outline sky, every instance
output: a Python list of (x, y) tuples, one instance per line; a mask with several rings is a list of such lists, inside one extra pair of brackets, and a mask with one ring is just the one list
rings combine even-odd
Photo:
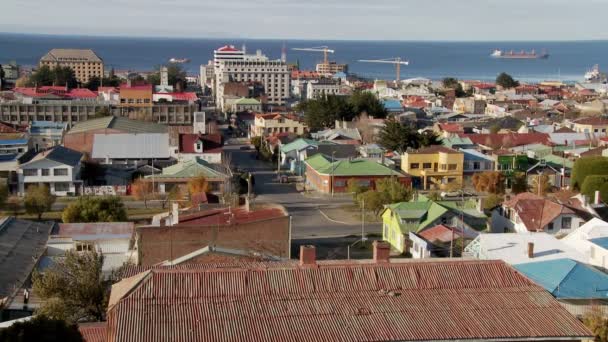
[(608, 11), (608, 0), (336, 0), (97, 0), (2, 0), (0, 7), (0, 32), (111, 36), (188, 37), (207, 38), (247, 38), (367, 40), (437, 40), (460, 41), (540, 40), (585, 40), (608, 39), (608, 32), (605, 28), (605, 15)]

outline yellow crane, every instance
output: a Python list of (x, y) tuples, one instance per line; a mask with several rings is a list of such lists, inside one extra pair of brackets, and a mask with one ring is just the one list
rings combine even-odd
[(332, 54), (336, 51), (332, 49), (331, 48), (330, 50), (328, 46), (317, 46), (319, 47), (303, 48), (292, 48), (292, 50), (299, 51), (319, 52), (323, 52), (324, 54), (324, 64), (328, 66), (328, 53), (332, 53)]
[(394, 64), (396, 68), (396, 80), (399, 81), (400, 77), (401, 65), (409, 65), (409, 61), (405, 60), (404, 60), (400, 57), (394, 57), (392, 58), (370, 60), (363, 59), (365, 60), (358, 60), (358, 62), (373, 63), (381, 63)]

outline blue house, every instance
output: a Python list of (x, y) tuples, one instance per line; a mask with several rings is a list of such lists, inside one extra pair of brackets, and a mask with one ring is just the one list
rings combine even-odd
[(513, 265), (517, 270), (548, 291), (564, 306), (574, 315), (583, 315), (589, 311), (593, 307), (599, 308), (604, 314), (608, 314), (608, 306), (606, 302), (608, 299), (608, 275), (592, 266), (567, 258), (559, 259)]
[(399, 100), (389, 99), (386, 99), (382, 100), (384, 107), (388, 112), (389, 113), (400, 113), (404, 112), (404, 108)]

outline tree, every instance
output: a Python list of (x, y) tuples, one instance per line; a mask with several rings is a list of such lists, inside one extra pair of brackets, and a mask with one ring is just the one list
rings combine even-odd
[(152, 199), (154, 193), (153, 184), (139, 177), (131, 186), (131, 191), (136, 200), (142, 200), (146, 209), (147, 207), (147, 201)]
[(58, 86), (66, 86), (69, 88), (75, 88), (79, 85), (75, 75), (74, 70), (69, 67), (64, 67), (58, 66), (52, 69), (54, 76), (54, 84)]
[(512, 192), (516, 194), (526, 192), (528, 189), (528, 187), (526, 175), (524, 172), (515, 172), (512, 177), (511, 190)]
[(592, 307), (583, 317), (583, 322), (595, 336), (594, 341), (599, 342), (608, 342), (608, 319), (604, 318), (602, 311), (596, 307)]
[(101, 80), (100, 77), (96, 76), (92, 76), (88, 79), (90, 80), (83, 86), (86, 88), (92, 91), (97, 91), (101, 84)]
[(180, 187), (178, 186), (173, 186), (170, 191), (159, 195), (161, 203), (162, 209), (165, 209), (168, 203), (174, 201), (178, 201), (178, 203), (184, 199), (184, 195)]
[(540, 196), (543, 196), (551, 190), (552, 186), (548, 175), (542, 173), (538, 175), (537, 175), (533, 178), (532, 185), (532, 189), (531, 191)]
[(21, 199), (17, 196), (9, 196), (7, 200), (5, 206), (5, 207), (9, 213), (16, 217), (18, 216), (21, 206)]
[(395, 177), (386, 178), (376, 181), (376, 192), (386, 193), (388, 202), (384, 204), (400, 202), (406, 202), (411, 200), (413, 196), (413, 192), (411, 188), (408, 187), (403, 184)]
[(416, 149), (420, 147), (420, 140), (418, 133), (410, 128), (410, 127), (400, 123), (393, 119), (389, 119), (379, 134), (379, 143), (384, 147), (390, 150), (402, 152), (406, 151), (408, 147)]
[(65, 208), (62, 214), (62, 220), (64, 223), (85, 222), (122, 222), (127, 221), (127, 213), (124, 205), (121, 199), (115, 196), (99, 197), (83, 196)]
[(504, 199), (505, 198), (501, 195), (497, 194), (489, 194), (483, 201), (483, 209), (488, 210), (492, 209), (499, 205), (503, 203)]
[(41, 314), (53, 319), (61, 319), (71, 323), (86, 321), (102, 321), (105, 315), (108, 297), (108, 292), (103, 280), (102, 269), (103, 257), (94, 250), (81, 252), (72, 249), (67, 251), (64, 258), (57, 259), (54, 264), (45, 270), (43, 274), (35, 271), (32, 277), (34, 291), (44, 300), (39, 310)]
[(209, 186), (208, 181), (203, 175), (196, 177), (191, 179), (187, 184), (188, 191), (191, 199), (192, 199), (194, 195), (207, 192)]
[(356, 200), (356, 196), (368, 190), (368, 188), (361, 185), (357, 179), (356, 178), (352, 178), (347, 181), (347, 191), (352, 194), (353, 194)]
[(112, 114), (112, 113), (109, 107), (101, 107), (96, 111), (95, 116), (96, 118), (103, 117), (111, 116)]
[(504, 193), (505, 187), (505, 176), (501, 172), (495, 171), (484, 171), (486, 172), (476, 173), (473, 177), (473, 184), (476, 191), (482, 192), (486, 192), (494, 194), (500, 194)]
[(430, 131), (427, 130), (422, 133), (419, 134), (419, 144), (424, 147), (426, 147), (434, 145), (442, 145), (442, 141), (440, 137), (434, 132)]
[(371, 92), (366, 92), (359, 90), (357, 90), (350, 96), (348, 101), (352, 107), (354, 116), (357, 116), (363, 114), (376, 118), (385, 118), (388, 113), (382, 102)]
[(77, 342), (84, 341), (82, 336), (75, 324), (68, 324), (65, 320), (51, 319), (40, 315), (36, 315), (30, 320), (16, 323), (7, 328), (0, 330), (0, 341), (25, 342), (29, 341), (48, 342), (60, 341), (65, 342)]
[(51, 195), (49, 188), (45, 185), (34, 185), (27, 188), (24, 200), (25, 211), (29, 214), (36, 214), (39, 221), (41, 218), (43, 213), (50, 210), (52, 206), (55, 201), (55, 196)]
[(383, 208), (385, 204), (389, 203), (388, 197), (387, 193), (374, 191), (367, 191), (362, 193), (357, 196), (358, 200), (360, 206), (366, 210), (370, 210), (377, 216)]
[(352, 120), (355, 116), (355, 112), (352, 106), (345, 97), (341, 96), (330, 95), (304, 101), (298, 105), (297, 110), (303, 112), (305, 121), (311, 130), (317, 130), (335, 126), (334, 125), (336, 120)]
[(519, 82), (515, 80), (508, 74), (504, 72), (502, 72), (497, 76), (496, 80), (496, 84), (500, 86), (505, 89), (508, 89), (513, 88), (519, 86)]
[(52, 86), (55, 78), (55, 75), (52, 69), (48, 65), (44, 65), (31, 74), (28, 81), (28, 86)]
[[(168, 78), (169, 85), (177, 87), (178, 82), (185, 86), (186, 82), (186, 72), (181, 65), (172, 63), (168, 65), (167, 64)], [(156, 67), (157, 72), (148, 75), (147, 80), (149, 84), (156, 85), (160, 85), (160, 71), (161, 65)]]
[(585, 194), (589, 198), (594, 198), (596, 191), (600, 191), (600, 200), (608, 202), (608, 175), (588, 175), (585, 179), (581, 187), (581, 193)]
[(592, 157), (587, 157), (579, 158), (574, 164), (572, 170), (572, 185), (575, 189), (580, 190), (583, 184), (586, 177), (590, 175), (608, 175), (608, 157), (594, 156)]
[(444, 88), (450, 89), (454, 89), (456, 98), (457, 97), (463, 97), (468, 95), (466, 93), (463, 89), (462, 85), (460, 84), (456, 78), (451, 77), (447, 77), (442, 80), (442, 84)]

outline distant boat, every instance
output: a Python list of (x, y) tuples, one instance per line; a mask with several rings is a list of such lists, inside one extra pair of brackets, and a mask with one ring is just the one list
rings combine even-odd
[(190, 61), (190, 59), (186, 58), (172, 58), (168, 60), (170, 61), (168, 62), (173, 63), (180, 63), (178, 64), (189, 63)]
[(599, 68), (599, 65), (595, 64), (593, 68), (589, 70), (585, 73), (584, 78), (586, 83), (604, 83), (608, 82), (607, 75), (601, 72)]
[(499, 49), (495, 49), (491, 55), (491, 57), (495, 58), (510, 59), (546, 59), (550, 56), (544, 49), (542, 53), (538, 54), (534, 50), (527, 52), (523, 50), (519, 52), (515, 52), (512, 50), (507, 52)]

